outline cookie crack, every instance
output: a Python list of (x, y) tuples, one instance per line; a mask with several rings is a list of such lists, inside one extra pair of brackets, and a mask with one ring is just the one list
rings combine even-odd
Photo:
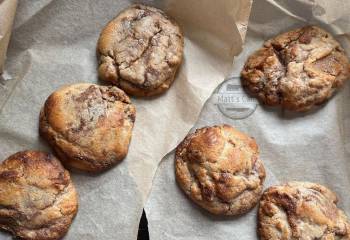
[[(119, 68), (121, 64), (126, 63), (129, 65), (124, 68), (122, 70), (130, 68), (134, 63), (140, 59), (142, 59), (146, 53), (150, 48), (151, 46), (155, 46), (152, 43), (153, 38), (162, 32), (164, 30), (160, 29), (156, 32), (150, 37), (147, 40), (148, 43), (143, 50), (140, 55), (133, 60), (129, 62), (124, 61), (117, 65), (119, 65)], [(139, 41), (141, 39), (134, 38)]]
[[(287, 64), (281, 55), (281, 52), (277, 50), (275, 46), (273, 44), (272, 47), (274, 53), (277, 58), (277, 59), (282, 67), (282, 72), (283, 72), (276, 80), (277, 84), (276, 88), (277, 88), (276, 94), (278, 98), (278, 102), (279, 104), (281, 103), (283, 99), (283, 95), (284, 95), (282, 90), (281, 89), (281, 79), (285, 77), (286, 77), (287, 73)], [(265, 94), (265, 98), (267, 98), (269, 94), (266, 91)], [(264, 84), (266, 84), (265, 82)]]
[[(68, 193), (68, 188), (70, 185), (71, 184), (66, 184), (68, 185), (65, 185), (63, 189), (57, 194), (54, 194), (54, 198), (52, 202), (52, 203), (47, 206), (44, 206), (46, 207), (40, 209), (39, 207), (38, 210), (40, 211), (44, 211), (56, 205), (56, 204), (60, 199), (62, 197)], [(61, 215), (65, 215), (67, 214), (63, 214)], [(28, 185), (30, 185), (29, 183)], [(45, 190), (44, 188), (43, 190)]]
[[(160, 29), (158, 31), (154, 33), (151, 37), (149, 37), (147, 41), (148, 43), (139, 56), (133, 60), (129, 62), (125, 62), (117, 63), (115, 59), (113, 60), (116, 62), (118, 77), (119, 75), (120, 80), (125, 81), (129, 82), (128, 83), (138, 87), (147, 88), (149, 88), (145, 86), (147, 86), (149, 82), (149, 80), (147, 76), (148, 71), (146, 70), (144, 74), (144, 82), (141, 84), (137, 84), (129, 80), (122, 77), (120, 73), (121, 70), (125, 70), (131, 67), (138, 61), (144, 58), (151, 48), (151, 47), (155, 46), (157, 46), (152, 44), (153, 39), (157, 36), (161, 34), (163, 31), (164, 30)], [(125, 63), (129, 64), (128, 65), (122, 69), (120, 69), (120, 66)], [(159, 85), (155, 86), (152, 88), (157, 88)], [(166, 62), (168, 65), (169, 66), (168, 62), (166, 60)], [(141, 39), (136, 39), (139, 40)]]

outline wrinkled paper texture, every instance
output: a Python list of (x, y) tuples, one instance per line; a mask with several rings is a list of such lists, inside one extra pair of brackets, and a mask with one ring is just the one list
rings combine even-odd
[[(255, 112), (243, 119), (232, 119), (225, 117), (216, 105), (218, 94), (213, 95), (203, 109), (199, 120), (191, 131), (200, 127), (226, 123), (232, 125), (256, 139), (260, 149), (260, 155), (265, 165), (267, 172), (265, 187), (292, 180), (318, 182), (328, 187), (337, 193), (339, 200), (339, 205), (350, 217), (350, 173), (350, 114), (349, 107), (350, 91), (349, 82), (330, 101), (312, 112), (301, 114), (282, 111), (278, 108), (271, 108), (258, 105)], [(163, 159), (157, 171), (150, 196), (145, 209), (148, 220), (150, 235), (150, 239), (203, 240), (215, 239), (220, 240), (234, 239), (239, 240), (248, 240), (259, 239), (256, 232), (257, 220), (257, 206), (247, 214), (237, 217), (220, 217), (214, 216), (201, 209), (190, 200), (175, 183), (174, 150)], [(333, 33), (350, 55), (350, 20), (349, 16), (350, 2), (346, 0), (332, 1), (320, 0), (308, 1), (304, 0), (292, 1), (287, 0), (281, 1), (256, 0), (253, 4), (243, 51), (235, 61), (232, 76), (238, 77), (247, 57), (261, 46), (264, 41), (284, 31), (310, 24), (318, 25)], [(237, 104), (237, 109), (235, 115), (240, 114)], [(248, 97), (244, 91), (241, 97)], [(240, 84), (239, 77), (235, 84)]]
[(0, 0), (0, 75), (3, 71), (3, 67), (6, 57), (6, 53), (11, 34), (12, 27), (17, 5), (17, 0)]
[[(166, 94), (152, 99), (131, 98), (137, 109), (135, 126), (127, 158), (109, 171), (95, 176), (73, 172), (72, 177), (80, 197), (80, 205), (78, 214), (65, 239), (103, 240), (128, 239), (136, 239), (142, 209), (151, 187), (153, 178), (159, 163), (164, 155), (173, 149), (194, 124), (204, 103), (218, 84), (228, 75), (232, 66), (233, 56), (239, 54), (245, 34), (251, 2), (244, 0), (204, 0), (199, 2), (194, 0), (143, 1), (143, 2), (163, 9), (179, 23), (185, 35), (185, 58), (174, 83)], [(0, 159), (4, 159), (15, 152), (27, 149), (50, 150), (45, 141), (38, 136), (38, 118), (40, 109), (49, 95), (55, 90), (63, 85), (81, 82), (103, 83), (97, 80), (97, 70), (96, 45), (100, 32), (107, 22), (114, 18), (120, 11), (135, 1), (124, 0), (88, 1), (83, 0), (69, 1), (36, 0), (38, 1), (19, 1), (13, 33), (8, 51), (6, 70), (10, 76), (8, 80), (0, 82)], [(0, 239), (11, 239), (10, 235), (0, 232)]]

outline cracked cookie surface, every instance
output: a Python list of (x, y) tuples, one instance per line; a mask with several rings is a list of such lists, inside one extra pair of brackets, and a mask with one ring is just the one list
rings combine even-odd
[(135, 108), (126, 94), (121, 90), (114, 86), (99, 86), (94, 84), (82, 83), (68, 86), (61, 88), (50, 95), (40, 113), (40, 133), (49, 143), (65, 165), (82, 170), (93, 172), (99, 172), (107, 169), (123, 159), (127, 154), (135, 118)]
[(150, 96), (162, 93), (168, 89), (173, 81), (177, 70), (182, 61), (184, 40), (180, 29), (178, 25), (160, 10), (152, 7), (137, 4), (128, 8), (123, 11), (104, 28), (100, 35), (97, 48), (99, 55), (99, 77), (104, 80), (109, 81), (117, 85), (129, 94), (137, 96)]
[(337, 199), (335, 193), (323, 186), (315, 183), (305, 182), (290, 182), (283, 185), (274, 186), (267, 189), (264, 193), (260, 202), (259, 215), (259, 225), (258, 229), (261, 239), (278, 240), (311, 240), (315, 239), (326, 240), (350, 240), (350, 224), (346, 216), (342, 210), (338, 209), (336, 205)]
[(265, 42), (264, 46), (250, 56), (247, 61), (241, 73), (243, 85), (254, 95), (265, 104), (270, 105), (281, 105), (283, 108), (294, 111), (306, 111), (310, 109), (315, 105), (319, 105), (331, 97), (334, 91), (343, 85), (344, 81), (348, 79), (350, 74), (350, 67), (348, 58), (339, 43), (327, 32), (317, 27), (312, 26), (308, 26), (281, 34), (274, 38)]
[(23, 151), (12, 155), (0, 164), (0, 228), (10, 232), (17, 237), (21, 239), (34, 240), (52, 240), (61, 239), (67, 232), (78, 209), (78, 198), (77, 193), (73, 185), (68, 172), (55, 157), (49, 154), (37, 151)]
[(205, 209), (214, 214), (223, 215), (235, 215), (242, 214), (246, 212), (256, 205), (262, 192), (265, 175), (265, 170), (261, 160), (259, 158), (258, 147), (254, 139), (249, 137), (228, 125), (199, 128), (195, 133), (189, 134), (179, 145), (176, 150), (175, 163), (176, 178), (178, 183), (183, 190), (192, 200)]

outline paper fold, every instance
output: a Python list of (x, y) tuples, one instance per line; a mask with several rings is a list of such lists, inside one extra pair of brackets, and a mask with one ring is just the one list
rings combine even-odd
[(0, 1), (0, 75), (3, 71), (3, 67), (5, 62), (7, 49), (11, 34), (14, 18), (16, 11), (17, 4), (17, 0), (2, 0), (4, 1)]

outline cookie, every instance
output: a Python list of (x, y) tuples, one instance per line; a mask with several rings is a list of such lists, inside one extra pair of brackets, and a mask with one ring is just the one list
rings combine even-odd
[(290, 182), (283, 185), (274, 186), (267, 189), (264, 193), (260, 202), (259, 215), (259, 224), (258, 231), (262, 240), (270, 240), (319, 239), (350, 239), (350, 224), (344, 212), (336, 207), (337, 198), (334, 192), (323, 186), (315, 183), (305, 182)]
[(40, 113), (40, 134), (47, 140), (59, 157), (62, 162), (67, 166), (85, 171), (94, 172), (99, 172), (107, 169), (123, 159), (127, 154), (135, 118), (135, 108), (130, 101), (129, 97), (121, 90), (116, 87), (110, 86), (99, 86), (94, 84), (82, 83), (64, 87), (56, 91), (50, 95)]
[(68, 171), (64, 169), (58, 159), (51, 155), (40, 151), (23, 151), (12, 155), (0, 164), (0, 228), (11, 233), (18, 238), (29, 240), (52, 240), (61, 239), (67, 232), (78, 210), (78, 198), (77, 193), (70, 178)]
[(179, 185), (182, 189), (192, 200), (203, 208), (214, 214), (223, 215), (234, 215), (243, 214), (255, 206), (259, 199), (263, 188), (263, 184), (265, 177), (265, 170), (261, 160), (259, 158), (258, 147), (254, 139), (249, 137), (228, 125), (205, 127), (197, 130), (193, 133), (188, 135), (176, 149), (175, 163), (176, 179)]
[(349, 78), (350, 70), (349, 60), (339, 43), (327, 32), (317, 27), (312, 26), (308, 26), (284, 33), (272, 39), (265, 42), (263, 47), (251, 55), (248, 59), (241, 73), (243, 84), (249, 92), (256, 96), (262, 103), (273, 106), (280, 105), (286, 109), (294, 111), (305, 111), (310, 110), (313, 106), (321, 104), (331, 97), (335, 91), (343, 85), (344, 81)]
[(99, 56), (99, 67), (98, 72), (101, 79), (108, 81), (117, 85), (130, 95), (143, 97), (157, 95), (166, 91), (174, 80), (175, 74), (182, 61), (183, 57), (184, 38), (178, 25), (160, 10), (152, 7), (137, 4), (131, 6), (123, 11), (104, 28), (100, 35), (98, 42), (97, 49)]

